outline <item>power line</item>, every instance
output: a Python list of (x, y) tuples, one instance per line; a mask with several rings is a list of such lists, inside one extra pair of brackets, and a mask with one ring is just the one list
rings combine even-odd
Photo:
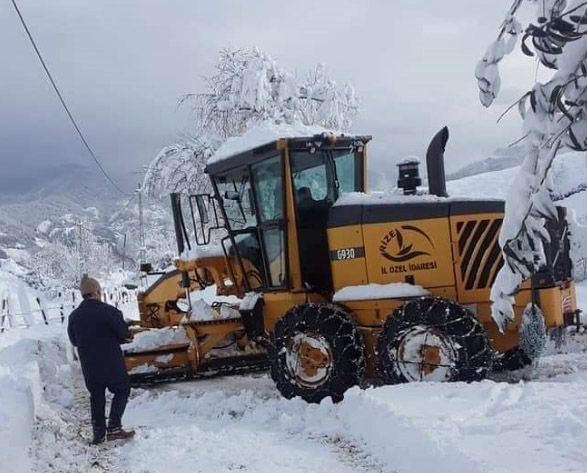
[(24, 29), (40, 61), (42, 66), (64, 109), (85, 147), (96, 164), (108, 181), (122, 194), (128, 196), (130, 195), (119, 187), (115, 181), (111, 178), (102, 165), (88, 143), (72, 115), (47, 66), (33, 38), (21, 13), (17, 5), (15, 0), (11, 0)]

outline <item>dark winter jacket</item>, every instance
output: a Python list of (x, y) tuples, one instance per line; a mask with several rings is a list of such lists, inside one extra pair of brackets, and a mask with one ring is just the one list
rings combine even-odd
[(68, 325), (68, 333), (71, 343), (77, 347), (83, 373), (87, 385), (96, 384), (119, 386), (129, 385), (129, 381), (120, 344), (124, 343), (129, 334), (128, 327), (124, 320), (121, 312), (114, 307), (95, 299), (85, 299), (70, 315)]

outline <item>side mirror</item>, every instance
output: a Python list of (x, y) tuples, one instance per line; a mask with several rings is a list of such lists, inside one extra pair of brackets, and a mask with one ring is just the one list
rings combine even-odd
[(209, 223), (209, 218), (205, 201), (204, 200), (204, 196), (200, 194), (195, 196), (196, 200), (196, 204), (199, 216), (200, 222), (205, 225)]
[(149, 273), (153, 271), (152, 264), (150, 263), (142, 263), (140, 266), (140, 271), (142, 272)]

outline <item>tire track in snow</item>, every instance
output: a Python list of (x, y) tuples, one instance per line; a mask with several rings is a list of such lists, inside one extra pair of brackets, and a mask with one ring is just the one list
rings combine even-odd
[[(226, 377), (221, 380), (200, 381), (170, 385), (139, 392), (134, 402), (129, 405), (127, 423), (143, 425), (134, 441), (129, 443), (127, 449), (118, 451), (115, 462), (132, 472), (139, 472), (188, 471), (187, 465), (195, 466), (193, 458), (198, 458), (196, 471), (291, 472), (311, 472), (334, 471), (338, 473), (396, 473), (344, 436), (339, 425), (323, 426), (318, 423), (308, 423), (306, 411), (318, 408), (299, 400), (288, 401), (280, 397), (267, 375), (248, 377)], [(152, 453), (154, 448), (159, 452), (155, 457)]]
[(119, 450), (115, 462), (133, 473), (180, 472), (189, 471), (186, 465), (194, 466), (193, 459), (197, 458), (198, 471), (295, 472), (365, 472), (400, 473), (434, 471), (441, 473), (460, 471), (478, 473), (482, 471), (477, 463), (463, 455), (449, 438), (442, 441), (431, 437), (408, 418), (393, 412), (372, 395), (376, 390), (364, 391), (356, 388), (348, 392), (344, 401), (335, 405), (325, 400), (320, 405), (308, 404), (299, 399), (287, 400), (280, 397), (267, 375), (260, 377), (226, 377), (221, 379), (169, 385), (139, 392), (129, 409), (126, 421), (130, 425), (145, 425), (128, 448)]

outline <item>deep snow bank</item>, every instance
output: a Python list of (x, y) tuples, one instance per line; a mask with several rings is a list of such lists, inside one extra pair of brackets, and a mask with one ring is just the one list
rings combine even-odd
[[(44, 392), (43, 377), (70, 371), (66, 359), (63, 326), (39, 326), (26, 330), (14, 330), (0, 334), (0, 470), (13, 473), (25, 473), (31, 470), (31, 461), (29, 457), (34, 421), (47, 395), (60, 398), (64, 402), (68, 401), (67, 390), (54, 389)], [(53, 351), (44, 348), (50, 345), (61, 348)]]

